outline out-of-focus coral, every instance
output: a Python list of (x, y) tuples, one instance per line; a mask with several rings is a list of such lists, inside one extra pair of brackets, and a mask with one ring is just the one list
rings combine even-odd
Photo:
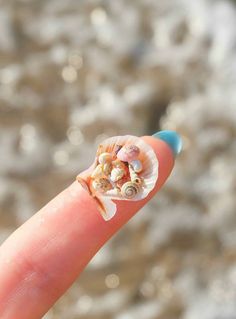
[(93, 158), (98, 143), (109, 136), (124, 134), (150, 134), (160, 129), (175, 129), (183, 136), (184, 150), (178, 159), (172, 176), (159, 195), (97, 254), (81, 277), (58, 303), (50, 310), (45, 319), (67, 318), (74, 319), (173, 319), (236, 319), (236, 203), (235, 199), (236, 177), (236, 10), (234, 1), (186, 0), (88, 1), (62, 0), (37, 1), (29, 0), (1, 0), (0, 5), (0, 231), (1, 242), (18, 226), (73, 180), (75, 175), (87, 166), (88, 161)]

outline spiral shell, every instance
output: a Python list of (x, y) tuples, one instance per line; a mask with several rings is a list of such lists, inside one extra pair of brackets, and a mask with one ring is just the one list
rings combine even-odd
[(110, 162), (112, 159), (112, 155), (110, 153), (106, 152), (105, 152), (101, 154), (100, 153), (98, 160), (100, 164), (105, 164), (106, 162)]
[(142, 181), (138, 174), (136, 173), (132, 166), (133, 165), (129, 165), (129, 170), (131, 182), (138, 184), (141, 184)]
[(123, 169), (119, 168), (113, 168), (111, 172), (111, 181), (115, 182), (119, 180), (125, 175), (125, 171)]
[(140, 188), (136, 183), (130, 182), (126, 182), (126, 183), (122, 185), (121, 190), (121, 195), (127, 199), (131, 199), (135, 197), (138, 193), (140, 189)]
[(96, 179), (92, 181), (92, 186), (94, 189), (94, 190), (99, 192), (104, 193), (112, 189), (112, 185), (108, 179), (104, 178), (98, 178), (100, 179)]

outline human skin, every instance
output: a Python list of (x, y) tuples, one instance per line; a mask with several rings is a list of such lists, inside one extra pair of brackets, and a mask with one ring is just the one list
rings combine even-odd
[(150, 136), (146, 136), (142, 139), (152, 147), (159, 161), (159, 176), (155, 188), (146, 198), (140, 201), (117, 201), (117, 214), (110, 220), (105, 222), (98, 211), (96, 202), (78, 182), (74, 182), (13, 233), (3, 244), (0, 248), (0, 319), (40, 319), (52, 306), (57, 300), (72, 284), (80, 274), (91, 259), (103, 245), (147, 203), (160, 189), (170, 174), (174, 165), (174, 156), (171, 147), (164, 141)]

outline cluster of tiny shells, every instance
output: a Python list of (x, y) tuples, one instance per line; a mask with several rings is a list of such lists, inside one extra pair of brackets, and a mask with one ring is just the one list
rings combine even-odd
[(104, 194), (112, 190), (117, 194), (126, 199), (132, 199), (140, 192), (143, 182), (139, 175), (142, 172), (143, 168), (142, 162), (139, 160), (140, 148), (132, 144), (122, 146), (117, 144), (112, 153), (106, 152), (100, 154), (97, 159), (97, 164), (93, 171), (91, 175), (92, 183), (92, 187), (94, 191), (99, 193)]
[(77, 180), (89, 193), (96, 201), (98, 209), (101, 214), (106, 221), (111, 219), (116, 214), (117, 208), (115, 200), (123, 200), (136, 201), (144, 199), (154, 189), (158, 176), (158, 160), (155, 153), (150, 145), (149, 145), (141, 138), (129, 135), (117, 136), (109, 138), (99, 144), (94, 163), (90, 168), (77, 176)]

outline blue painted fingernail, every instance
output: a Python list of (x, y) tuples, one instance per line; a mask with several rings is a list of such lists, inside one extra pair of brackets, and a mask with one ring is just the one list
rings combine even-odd
[(153, 133), (153, 137), (157, 138), (162, 140), (168, 144), (172, 150), (174, 154), (174, 156), (176, 156), (181, 152), (182, 146), (182, 140), (180, 136), (174, 131), (166, 130), (162, 130), (164, 131), (160, 131), (154, 134)]

